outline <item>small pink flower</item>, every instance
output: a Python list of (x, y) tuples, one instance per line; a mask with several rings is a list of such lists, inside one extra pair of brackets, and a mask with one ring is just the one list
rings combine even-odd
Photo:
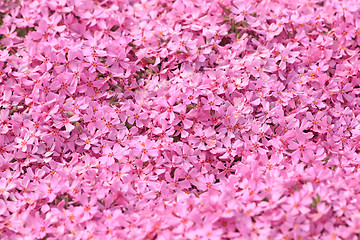
[(35, 140), (31, 135), (30, 133), (26, 133), (24, 137), (23, 138), (17, 137), (15, 138), (15, 142), (18, 144), (13, 147), (21, 149), (21, 151), (26, 152), (28, 148), (28, 145), (31, 145)]
[(210, 94), (206, 97), (208, 98), (202, 98), (201, 100), (204, 105), (204, 110), (212, 110), (217, 111), (219, 109), (219, 105), (223, 102), (222, 101), (220, 98), (216, 97), (212, 94)]

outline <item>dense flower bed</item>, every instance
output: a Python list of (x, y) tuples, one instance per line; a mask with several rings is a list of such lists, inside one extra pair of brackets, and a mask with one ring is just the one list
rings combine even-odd
[(360, 232), (359, 138), (360, 134), (359, 82), (360, 2), (332, 0), (141, 0), (2, 0), (0, 6), (0, 239), (205, 239), (358, 239)]

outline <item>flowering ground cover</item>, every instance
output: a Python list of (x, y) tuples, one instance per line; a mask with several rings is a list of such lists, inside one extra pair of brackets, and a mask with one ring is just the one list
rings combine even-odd
[(360, 184), (359, 163), (360, 117), (359, 56), (360, 34), (360, 1), (332, 0), (127, 0), (2, 0), (0, 7), (0, 239), (164, 239), (288, 239), (358, 239), (360, 232)]

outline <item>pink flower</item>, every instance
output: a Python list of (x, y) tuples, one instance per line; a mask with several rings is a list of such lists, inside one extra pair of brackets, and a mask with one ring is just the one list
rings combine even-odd
[(94, 136), (89, 138), (85, 133), (80, 134), (80, 137), (79, 138), (83, 141), (78, 141), (77, 144), (81, 146), (85, 145), (84, 146), (84, 150), (85, 148), (86, 150), (91, 148), (91, 146), (96, 144), (97, 142), (98, 144), (98, 139)]
[(189, 142), (195, 147), (201, 150), (204, 150), (209, 149), (215, 146), (216, 140), (214, 137), (215, 133), (215, 131), (211, 128), (201, 129), (203, 128), (198, 127), (194, 129), (194, 135), (189, 136)]
[(158, 156), (158, 151), (156, 147), (155, 142), (150, 140), (145, 136), (136, 141), (135, 145), (131, 152), (135, 156), (136, 156), (140, 157), (143, 162), (145, 162), (149, 160), (149, 157), (154, 157)]
[(132, 124), (136, 123), (136, 126), (140, 128), (144, 126), (142, 121), (148, 118), (148, 114), (145, 112), (141, 112), (141, 107), (139, 106), (135, 106), (135, 108), (133, 112), (129, 111), (130, 116), (127, 121), (131, 124), (134, 125)]
[(212, 94), (210, 94), (206, 97), (208, 98), (202, 98), (201, 100), (204, 105), (203, 109), (206, 110), (212, 110), (217, 111), (219, 108), (219, 106), (222, 102), (221, 98), (216, 97)]
[(194, 40), (192, 40), (193, 34), (189, 32), (186, 32), (179, 36), (176, 34), (173, 35), (171, 41), (171, 45), (170, 50), (175, 51), (179, 50), (182, 51), (187, 52), (195, 48), (196, 46), (196, 41)]
[(21, 149), (21, 151), (26, 152), (29, 144), (30, 146), (35, 140), (35, 138), (31, 136), (31, 135), (28, 131), (24, 136), (23, 138), (17, 137), (15, 138), (15, 142), (18, 144), (13, 147)]
[(100, 158), (100, 162), (109, 166), (114, 164), (115, 162), (115, 160), (122, 161), (122, 157), (126, 154), (125, 149), (123, 148), (118, 144), (113, 144), (115, 145), (111, 148), (109, 147), (105, 147), (102, 151), (102, 152), (104, 156)]
[(300, 158), (301, 156), (305, 158), (305, 159), (309, 157), (314, 150), (316, 149), (316, 145), (314, 142), (308, 141), (313, 135), (312, 133), (304, 133), (303, 131), (299, 130), (298, 130), (296, 138), (296, 140), (292, 141), (290, 141), (288, 146), (290, 150), (294, 150), (291, 154), (292, 157), (296, 159)]
[(70, 95), (75, 93), (77, 85), (77, 83), (76, 79), (72, 78), (71, 74), (67, 73), (63, 73), (59, 75), (58, 75), (54, 82), (50, 85), (50, 89), (53, 91), (59, 91), (60, 94), (63, 94)]

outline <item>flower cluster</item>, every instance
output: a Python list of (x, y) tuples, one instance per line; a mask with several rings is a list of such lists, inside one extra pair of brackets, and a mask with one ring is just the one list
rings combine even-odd
[(89, 0), (7, 0), (0, 3), (0, 238), (5, 239), (289, 239), (357, 239), (360, 235), (360, 149), (360, 77), (360, 1), (332, 0)]

